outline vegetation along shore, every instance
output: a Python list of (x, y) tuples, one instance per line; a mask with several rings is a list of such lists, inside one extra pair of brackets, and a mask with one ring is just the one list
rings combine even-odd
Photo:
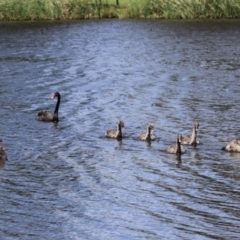
[(197, 19), (240, 18), (240, 0), (0, 0), (0, 21), (11, 21), (42, 20), (57, 20), (99, 18), (152, 18), (175, 19)]

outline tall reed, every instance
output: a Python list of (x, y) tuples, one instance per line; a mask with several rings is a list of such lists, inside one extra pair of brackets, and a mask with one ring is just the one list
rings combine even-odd
[(173, 18), (180, 19), (207, 18), (240, 18), (240, 0), (119, 0), (119, 7), (116, 3), (116, 0), (0, 0), (0, 20), (42, 20), (65, 19), (101, 18), (110, 18), (114, 17), (119, 18)]
[(182, 19), (205, 18), (240, 18), (240, 1), (236, 0), (173, 0), (169, 1), (163, 0), (146, 0), (146, 4), (142, 7), (142, 15), (150, 17), (167, 18), (167, 19), (171, 18)]

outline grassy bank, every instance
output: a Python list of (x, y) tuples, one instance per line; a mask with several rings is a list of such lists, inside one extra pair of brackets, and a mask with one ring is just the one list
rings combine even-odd
[(45, 20), (68, 19), (104, 18), (154, 18), (177, 19), (181, 19), (208, 18), (212, 19), (221, 18), (240, 18), (240, 0), (119, 0), (119, 6), (116, 5), (116, 0), (0, 0), (0, 20)]

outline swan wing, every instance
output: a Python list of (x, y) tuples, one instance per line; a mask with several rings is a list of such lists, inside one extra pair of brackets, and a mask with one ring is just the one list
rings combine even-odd
[(46, 111), (42, 112), (39, 112), (38, 114), (39, 120), (44, 121), (52, 121), (54, 116), (54, 114), (50, 112)]
[(156, 136), (153, 134), (151, 134), (151, 139), (152, 141), (156, 140)]
[(190, 144), (191, 139), (191, 135), (186, 135), (188, 136), (183, 136), (181, 140), (181, 144), (185, 145)]
[(113, 129), (109, 130), (107, 130), (105, 134), (106, 137), (112, 138), (116, 138), (117, 132), (117, 130)]
[(173, 144), (169, 146), (167, 150), (168, 153), (176, 153), (177, 145), (175, 144)]
[(146, 132), (144, 132), (140, 134), (139, 139), (145, 141), (146, 139), (146, 134), (147, 136)]

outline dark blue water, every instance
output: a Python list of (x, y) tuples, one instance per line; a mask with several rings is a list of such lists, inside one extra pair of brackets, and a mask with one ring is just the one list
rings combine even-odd
[[(239, 55), (240, 21), (179, 21), (133, 20), (103, 20), (97, 21), (24, 23), (0, 23), (0, 132), (9, 160), (0, 164), (0, 239), (8, 240), (17, 239), (110, 239), (240, 239), (240, 154), (227, 154), (220, 150), (230, 140), (239, 137), (239, 111), (240, 81)], [(190, 134), (195, 120), (200, 122), (198, 140), (202, 143), (196, 147), (186, 147), (187, 151), (180, 160), (166, 152), (167, 147), (175, 142), (177, 134)], [(59, 111), (60, 122), (56, 124), (37, 121), (37, 113), (42, 110), (54, 111), (56, 100), (51, 99), (52, 92), (60, 91), (62, 98)], [(114, 128), (120, 119), (124, 120), (126, 138), (121, 142), (104, 137), (105, 130)], [(158, 139), (150, 145), (137, 139), (138, 135), (145, 130), (149, 122), (153, 122)]]

